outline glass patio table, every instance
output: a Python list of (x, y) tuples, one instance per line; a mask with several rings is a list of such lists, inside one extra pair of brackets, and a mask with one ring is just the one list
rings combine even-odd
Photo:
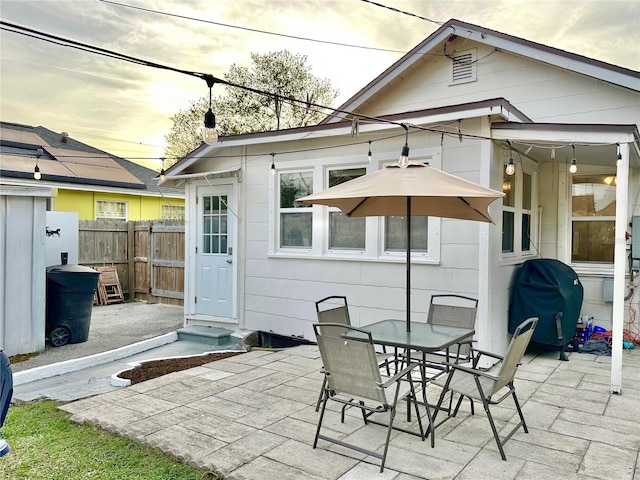
[[(422, 379), (423, 402), (425, 406), (430, 423), (431, 416), (429, 412), (429, 405), (426, 398), (426, 366), (424, 360), (426, 353), (445, 352), (445, 360), (449, 362), (449, 351), (451, 347), (470, 341), (476, 330), (446, 325), (429, 324), (418, 322), (411, 322), (409, 332), (405, 320), (393, 319), (388, 319), (357, 328), (370, 332), (374, 343), (405, 350), (407, 363), (411, 363), (411, 350), (422, 352), (423, 360), (420, 364)], [(366, 340), (366, 335), (358, 332), (350, 332), (347, 336), (349, 338)], [(407, 419), (410, 420), (411, 411), (407, 408)]]

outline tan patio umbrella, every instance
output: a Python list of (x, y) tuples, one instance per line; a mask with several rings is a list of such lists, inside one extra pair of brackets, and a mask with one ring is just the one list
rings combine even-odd
[(503, 193), (483, 186), (418, 162), (408, 162), (404, 165), (395, 164), (328, 189), (296, 200), (301, 203), (326, 205), (339, 208), (346, 216), (353, 217), (376, 216), (407, 216), (407, 240), (406, 309), (407, 331), (410, 331), (411, 247), (410, 242), (411, 216), (430, 216), (486, 222), (494, 223), (488, 212), (488, 206), (498, 198), (503, 197)]

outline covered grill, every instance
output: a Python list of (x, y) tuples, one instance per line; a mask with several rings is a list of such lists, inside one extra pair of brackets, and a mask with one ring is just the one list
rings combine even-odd
[(567, 360), (564, 349), (572, 340), (580, 314), (583, 298), (583, 288), (575, 271), (567, 265), (555, 259), (533, 259), (525, 262), (515, 274), (510, 302), (509, 315), (509, 332), (513, 333), (521, 322), (530, 317), (539, 317), (539, 322), (530, 342), (543, 347), (560, 350), (560, 359)]

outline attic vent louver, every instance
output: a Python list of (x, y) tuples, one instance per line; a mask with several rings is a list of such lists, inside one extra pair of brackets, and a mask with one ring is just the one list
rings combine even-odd
[(476, 49), (472, 49), (462, 52), (457, 52), (455, 56), (451, 56), (452, 62), (452, 71), (451, 84), (456, 84), (470, 82), (476, 80)]

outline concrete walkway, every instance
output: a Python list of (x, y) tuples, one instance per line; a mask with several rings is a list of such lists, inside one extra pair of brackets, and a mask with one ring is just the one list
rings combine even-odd
[[(554, 479), (580, 480), (597, 479), (640, 480), (640, 427), (637, 414), (640, 403), (640, 351), (624, 351), (623, 395), (610, 395), (610, 357), (573, 353), (568, 362), (559, 362), (557, 352), (526, 357), (518, 372), (516, 387), (529, 427), (529, 434), (519, 431), (506, 445), (507, 462), (502, 461), (481, 408), (471, 417), (466, 410), (436, 430), (436, 448), (408, 434), (394, 432), (385, 469), (380, 475), (377, 460), (320, 440), (317, 450), (312, 447), (318, 415), (314, 408), (322, 381), (319, 354), (316, 346), (301, 346), (280, 351), (254, 351), (63, 405), (62, 409), (71, 413), (73, 422), (93, 424), (178, 456), (193, 464), (222, 474), (224, 478), (265, 480), (330, 479), (350, 480), (363, 479)], [(332, 434), (374, 450), (382, 447), (385, 429), (375, 425), (364, 426), (356, 411), (349, 411), (343, 425), (333, 405), (325, 420)], [(501, 423), (513, 421), (515, 411), (508, 400), (491, 410)], [(405, 417), (399, 412), (395, 422), (401, 422)], [(437, 399), (435, 390), (429, 396)]]

